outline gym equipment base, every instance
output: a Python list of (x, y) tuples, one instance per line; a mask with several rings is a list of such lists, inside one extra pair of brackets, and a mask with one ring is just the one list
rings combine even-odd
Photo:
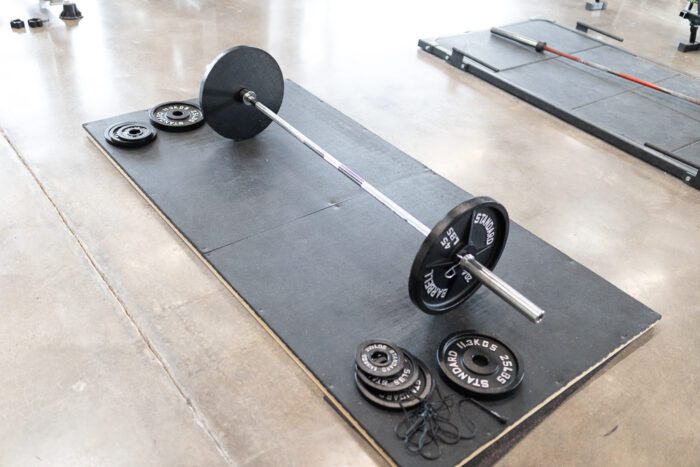
[[(516, 96), (665, 171), (700, 190), (700, 107), (608, 74), (547, 53), (542, 53), (492, 34), (488, 30), (418, 41), (421, 49)], [(569, 28), (564, 27), (548, 20), (536, 19), (510, 25), (501, 28), (544, 42), (555, 48), (693, 96), (700, 96), (700, 81)]]
[[(110, 146), (103, 137), (104, 129), (118, 121), (149, 121), (146, 110), (84, 124), (92, 140), (176, 231), (323, 391), (326, 400), (390, 462), (406, 465), (450, 465), (499, 456), (586, 377), (654, 325), (661, 316), (514, 223), (496, 272), (548, 312), (540, 325), (532, 324), (489, 290), (483, 287), (462, 306), (442, 316), (425, 315), (410, 302), (407, 288), (408, 272), (423, 236), (315, 156), (277, 126), (271, 126), (253, 139), (237, 142), (223, 138), (207, 126), (185, 133), (161, 132), (151, 144), (134, 150)], [(352, 375), (356, 345), (370, 338), (385, 338), (405, 348), (426, 363), (444, 394), (455, 394), (438, 375), (435, 353), (441, 340), (454, 331), (471, 329), (496, 336), (520, 352), (525, 368), (525, 379), (512, 396), (488, 404), (511, 421), (504, 426), (477, 408), (468, 411), (480, 428), (475, 439), (444, 447), (442, 458), (431, 462), (408, 452), (392, 430), (402, 415), (376, 408), (359, 394)], [(366, 176), (376, 186), (432, 226), (455, 205), (471, 196), (292, 82), (286, 81), (285, 99), (279, 114)]]

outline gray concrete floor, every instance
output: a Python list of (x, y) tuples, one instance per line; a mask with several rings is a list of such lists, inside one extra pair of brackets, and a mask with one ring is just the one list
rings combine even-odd
[(287, 76), (470, 192), (493, 196), (507, 206), (513, 219), (664, 316), (653, 335), (619, 357), (536, 428), (501, 460), (501, 465), (700, 464), (699, 359), (700, 192), (521, 101), (416, 50), (417, 38), (474, 30), (542, 15), (570, 26), (583, 19), (625, 36), (625, 48), (691, 74), (700, 75), (700, 54), (679, 54), (674, 47), (687, 37), (687, 23), (676, 17), (683, 1), (611, 1), (607, 12), (585, 12), (583, 0), (523, 2), (384, 1), (360, 0), (354, 2), (181, 0), (105, 2), (82, 0), (83, 21), (73, 27), (54, 18), (46, 29), (12, 33), (6, 22), (37, 3), (5, 2), (0, 7), (0, 128), (0, 343), (0, 466), (55, 465), (371, 465), (383, 461), (321, 400), (321, 393), (88, 140), (80, 123), (195, 95), (205, 66), (221, 50), (241, 42), (262, 47), (276, 56)]

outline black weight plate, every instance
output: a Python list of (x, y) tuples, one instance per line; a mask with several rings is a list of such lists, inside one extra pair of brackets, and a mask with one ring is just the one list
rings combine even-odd
[(442, 341), (437, 352), (437, 361), (441, 374), (451, 385), (464, 392), (479, 397), (498, 397), (506, 395), (516, 389), (522, 381), (524, 373), (523, 362), (515, 351), (496, 338), (474, 331), (463, 331), (452, 334)]
[(138, 122), (120, 122), (111, 126), (105, 130), (104, 137), (110, 144), (121, 147), (134, 148), (143, 146), (149, 143), (155, 139), (157, 135), (157, 131), (150, 125)]
[(403, 353), (405, 364), (402, 372), (393, 377), (388, 377), (368, 376), (356, 367), (358, 377), (364, 385), (371, 389), (384, 392), (401, 392), (406, 390), (412, 386), (418, 377), (418, 371), (414, 362), (414, 357), (404, 349), (400, 349)]
[(431, 231), (421, 245), (413, 263), (409, 279), (409, 295), (414, 304), (426, 313), (433, 314), (442, 314), (460, 305), (476, 291), (481, 283), (466, 270), (458, 266), (459, 260), (458, 255), (471, 254), (482, 264), (492, 270), (497, 263), (505, 246), (509, 228), (509, 219), (506, 209), (500, 204), (488, 197), (476, 197), (462, 203), (451, 210)]
[(192, 130), (204, 125), (204, 117), (200, 108), (190, 103), (184, 102), (166, 102), (153, 107), (149, 112), (149, 118), (152, 124), (156, 127), (167, 131), (176, 132), (183, 132)]
[(405, 365), (403, 353), (400, 348), (385, 340), (378, 339), (374, 339), (363, 342), (359, 345), (356, 352), (356, 362), (357, 369), (369, 376), (373, 376), (387, 378), (395, 376), (402, 372)]
[(429, 396), (433, 388), (433, 381), (432, 376), (426, 366), (418, 359), (414, 357), (414, 362), (418, 370), (418, 377), (410, 388), (402, 392), (385, 392), (374, 390), (366, 386), (360, 379), (358, 371), (355, 374), (355, 380), (357, 388), (363, 396), (372, 403), (382, 408), (398, 410), (399, 409), (409, 409), (419, 404)]
[(255, 108), (244, 103), (241, 96), (241, 90), (246, 89), (255, 92), (257, 100), (276, 113), (281, 106), (284, 92), (284, 80), (280, 68), (272, 56), (260, 49), (247, 46), (238, 46), (227, 50), (220, 55), (208, 66), (200, 87), (200, 106), (207, 122), (219, 135), (239, 141), (253, 137), (265, 129), (272, 121)]

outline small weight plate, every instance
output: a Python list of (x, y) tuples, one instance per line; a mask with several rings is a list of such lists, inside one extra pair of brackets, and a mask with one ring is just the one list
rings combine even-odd
[(418, 370), (418, 377), (410, 388), (402, 392), (385, 392), (374, 390), (366, 386), (361, 380), (358, 372), (355, 373), (355, 380), (357, 388), (363, 396), (372, 403), (382, 408), (398, 410), (411, 408), (419, 404), (429, 396), (433, 388), (433, 381), (432, 376), (426, 366), (418, 359), (414, 357), (414, 362)]
[(151, 142), (156, 138), (157, 132), (154, 128), (147, 124), (136, 122), (120, 122), (111, 126), (105, 130), (104, 137), (110, 144), (121, 147), (134, 148), (143, 146)]
[(246, 89), (255, 92), (257, 100), (276, 113), (281, 106), (284, 93), (284, 80), (280, 67), (271, 55), (260, 49), (247, 46), (238, 46), (227, 50), (220, 55), (208, 66), (200, 87), (200, 106), (207, 122), (218, 134), (237, 141), (250, 138), (262, 132), (272, 121), (252, 106), (247, 105), (242, 101), (241, 90)]
[(505, 395), (516, 389), (522, 381), (524, 373), (523, 362), (515, 351), (496, 338), (474, 331), (464, 331), (452, 334), (442, 341), (437, 352), (437, 360), (441, 375), (452, 385), (462, 391), (478, 397), (497, 397)]
[(505, 246), (509, 228), (509, 220), (506, 208), (489, 197), (476, 197), (462, 203), (451, 210), (432, 230), (422, 243), (413, 263), (409, 279), (409, 295), (414, 304), (426, 313), (433, 314), (442, 314), (458, 306), (473, 294), (482, 283), (459, 265), (459, 257), (470, 253), (482, 264), (492, 270), (497, 263)]
[(356, 365), (359, 370), (369, 376), (388, 378), (395, 376), (402, 372), (405, 365), (403, 353), (400, 348), (385, 340), (375, 339), (363, 342), (358, 347), (356, 353)]
[(403, 354), (405, 364), (402, 372), (393, 377), (369, 376), (356, 367), (358, 377), (364, 385), (371, 389), (384, 392), (401, 392), (406, 390), (412, 386), (418, 377), (418, 371), (415, 365), (413, 356), (404, 349), (400, 349)]
[(204, 117), (200, 108), (195, 105), (185, 102), (166, 102), (153, 107), (149, 112), (149, 119), (154, 126), (160, 129), (173, 132), (183, 132), (192, 130), (204, 125)]

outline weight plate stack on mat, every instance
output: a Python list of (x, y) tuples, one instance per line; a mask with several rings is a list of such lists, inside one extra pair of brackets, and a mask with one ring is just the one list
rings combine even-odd
[[(427, 398), (434, 386), (432, 376), (424, 363), (405, 350), (389, 342), (382, 340), (372, 340), (361, 343), (356, 353), (355, 372), (355, 382), (360, 393), (373, 404), (386, 409), (407, 409), (415, 406)], [(382, 374), (382, 368), (392, 368)]]
[(491, 271), (498, 261), (505, 246), (509, 227), (509, 219), (506, 209), (499, 203), (489, 197), (476, 197), (462, 203), (451, 210), (441, 221), (437, 223), (423, 242), (414, 260), (409, 279), (409, 295), (414, 304), (424, 311), (431, 314), (442, 314), (456, 307), (476, 292), (481, 284), (468, 270), (459, 266), (461, 256), (470, 255)]
[(165, 131), (178, 132), (186, 132), (201, 127), (204, 123), (204, 117), (200, 108), (195, 105), (185, 102), (166, 102), (153, 107), (149, 112), (149, 119), (154, 126)]
[(284, 90), (284, 79), (280, 68), (273, 57), (262, 49), (246, 46), (238, 46), (225, 51), (215, 59), (206, 71), (200, 87), (200, 104), (206, 120), (210, 127), (223, 136), (239, 141), (253, 137), (262, 131), (272, 122), (252, 106), (243, 102), (241, 90), (254, 90), (258, 99), (274, 112), (278, 112), (283, 100)]
[(110, 144), (121, 147), (130, 148), (135, 148), (143, 146), (149, 143), (155, 139), (157, 135), (156, 129), (145, 123), (133, 122), (121, 122), (113, 125), (105, 130), (104, 137)]
[(523, 362), (516, 352), (501, 341), (495, 338), (476, 331), (463, 331), (452, 334), (442, 341), (437, 352), (437, 361), (441, 374), (447, 382), (457, 389), (475, 397), (488, 398), (495, 398), (504, 396), (515, 390), (522, 381), (524, 374)]

